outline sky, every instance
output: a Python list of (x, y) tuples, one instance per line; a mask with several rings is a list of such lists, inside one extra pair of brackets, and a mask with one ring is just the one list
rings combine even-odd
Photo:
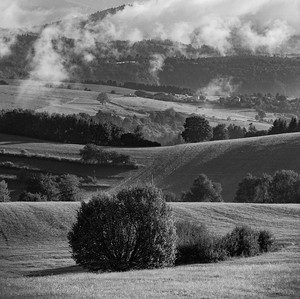
[(8, 28), (27, 27), (49, 23), (62, 19), (68, 15), (89, 14), (97, 11), (119, 6), (123, 4), (137, 2), (142, 2), (146, 0), (71, 0), (0, 0), (0, 27)]

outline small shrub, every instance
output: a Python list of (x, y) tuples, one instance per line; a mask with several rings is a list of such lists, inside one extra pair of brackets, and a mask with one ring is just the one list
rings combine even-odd
[(19, 201), (24, 202), (43, 202), (47, 201), (47, 200), (46, 196), (39, 193), (33, 193), (24, 191), (24, 192), (21, 193), (19, 197)]
[(0, 182), (0, 202), (6, 202), (10, 201), (10, 191), (8, 190), (8, 186), (6, 182), (3, 180), (1, 181)]
[(23, 150), (20, 150), (21, 155), (25, 155), (23, 156), (28, 155), (29, 152), (27, 150), (21, 149)]
[(146, 186), (144, 187), (131, 187), (123, 189), (115, 195), (110, 196), (104, 193), (99, 194), (93, 198), (87, 203), (83, 202), (77, 214), (77, 219), (68, 235), (69, 244), (72, 250), (72, 256), (76, 263), (91, 271), (123, 271), (134, 269), (155, 268), (174, 265), (176, 250), (176, 233), (171, 211), (166, 204), (160, 191), (156, 188), (152, 186)]
[(4, 167), (5, 168), (17, 168), (18, 166), (12, 162), (10, 161), (5, 161), (1, 163), (0, 164), (0, 165)]
[(264, 230), (260, 231), (259, 232), (258, 238), (259, 248), (261, 253), (265, 252), (269, 252), (271, 249), (273, 245), (274, 241), (273, 235), (268, 231)]
[(59, 200), (62, 201), (77, 201), (81, 199), (80, 189), (79, 186), (80, 182), (78, 177), (74, 175), (70, 175), (69, 174), (62, 176), (58, 187), (59, 189)]
[(229, 256), (234, 257), (242, 256), (247, 257), (258, 255), (260, 251), (260, 247), (258, 241), (259, 233), (247, 226), (237, 226), (233, 231), (225, 236), (222, 241), (227, 251)]
[(175, 193), (168, 191), (164, 191), (163, 194), (164, 198), (166, 202), (177, 202), (181, 200), (179, 199), (178, 199)]
[(211, 262), (225, 259), (226, 253), (225, 249), (220, 247), (220, 240), (209, 232), (207, 228), (204, 224), (198, 225), (193, 224), (186, 221), (182, 222), (176, 223), (176, 229), (178, 238), (177, 247), (177, 258), (176, 263), (180, 264), (195, 263), (207, 263)]

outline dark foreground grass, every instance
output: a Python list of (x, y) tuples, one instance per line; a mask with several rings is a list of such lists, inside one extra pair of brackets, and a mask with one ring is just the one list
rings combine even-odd
[(77, 267), (71, 258), (66, 239), (66, 235), (75, 218), (76, 209), (80, 207), (78, 203), (1, 203), (0, 208), (0, 298), (189, 298), (299, 298), (300, 252), (300, 205), (265, 205), (243, 204), (176, 203), (172, 205), (176, 219), (180, 220), (184, 219), (198, 223), (205, 222), (210, 230), (217, 234), (222, 235), (228, 232), (237, 224), (247, 224), (254, 228), (271, 230), (274, 234), (280, 247), (279, 251), (245, 259), (235, 259), (215, 264), (200, 264), (157, 270), (132, 271), (123, 273), (112, 273), (90, 274)]

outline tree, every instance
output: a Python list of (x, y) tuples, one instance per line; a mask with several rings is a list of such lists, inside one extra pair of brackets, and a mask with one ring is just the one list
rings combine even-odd
[(107, 94), (108, 93), (103, 92), (101, 93), (97, 96), (97, 101), (101, 103), (103, 105), (109, 102), (109, 98)]
[(256, 196), (257, 191), (257, 187), (259, 184), (259, 179), (251, 174), (249, 172), (240, 182), (237, 189), (236, 194), (234, 201), (236, 202), (245, 203), (249, 203), (254, 202), (254, 200)]
[(237, 189), (236, 194), (234, 201), (236, 202), (245, 203), (250, 203), (254, 202), (259, 203), (265, 203), (270, 201), (269, 192), (269, 187), (272, 180), (272, 179), (271, 175), (263, 174), (261, 178), (252, 175), (252, 174), (248, 173), (240, 182)]
[(270, 135), (275, 134), (279, 134), (286, 133), (287, 129), (287, 124), (285, 120), (278, 118), (280, 119), (276, 119), (273, 123), (273, 126), (269, 129), (268, 134)]
[(262, 119), (266, 117), (266, 113), (262, 110), (259, 110), (258, 113), (259, 119)]
[(225, 124), (218, 124), (217, 126), (213, 128), (213, 140), (225, 140), (229, 139), (229, 134)]
[(184, 125), (184, 130), (181, 134), (186, 143), (192, 142), (191, 143), (204, 141), (211, 140), (213, 136), (213, 132), (212, 128), (209, 124), (209, 123), (205, 118), (198, 116), (193, 116), (186, 118)]
[(299, 197), (298, 188), (300, 180), (300, 175), (292, 170), (279, 170), (281, 171), (276, 171), (271, 182), (269, 190), (271, 201), (275, 203), (294, 203), (299, 202)]
[(8, 186), (6, 182), (3, 180), (1, 181), (0, 182), (0, 202), (8, 202), (10, 199), (10, 191), (8, 190)]
[(48, 201), (57, 201), (58, 199), (59, 192), (57, 183), (54, 176), (50, 174), (42, 174), (38, 175), (33, 175), (28, 178), (25, 183), (25, 191), (34, 194), (39, 194), (42, 196), (46, 197), (47, 202)]
[(205, 174), (201, 174), (194, 180), (193, 185), (189, 191), (185, 192), (182, 193), (182, 197), (183, 201), (188, 202), (222, 202), (223, 200), (221, 196), (221, 192), (222, 190), (221, 185), (222, 184), (213, 182), (210, 180), (208, 178)]
[(80, 190), (79, 186), (80, 182), (78, 176), (68, 174), (63, 176), (60, 180), (59, 187), (59, 197), (60, 201), (76, 201), (80, 199)]
[(72, 256), (76, 263), (91, 271), (109, 271), (113, 270), (118, 271), (124, 271), (132, 269), (155, 268), (174, 265), (176, 250), (176, 232), (171, 210), (167, 205), (160, 190), (152, 186), (138, 187), (136, 186), (123, 189), (114, 195), (110, 195), (101, 193), (94, 197), (87, 203), (83, 202), (77, 214), (77, 219), (68, 235), (68, 240), (72, 250)]
[(234, 139), (243, 138), (247, 131), (244, 127), (238, 126), (234, 124), (230, 124), (227, 128), (229, 135), (229, 139)]
[(291, 133), (293, 132), (297, 132), (298, 122), (296, 117), (292, 117), (292, 118), (288, 126), (287, 131), (287, 132)]

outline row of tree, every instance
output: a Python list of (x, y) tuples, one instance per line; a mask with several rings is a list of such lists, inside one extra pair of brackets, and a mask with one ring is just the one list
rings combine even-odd
[(224, 124), (219, 124), (215, 127), (211, 127), (208, 120), (198, 115), (196, 115), (186, 118), (184, 125), (184, 130), (181, 135), (186, 143), (190, 143), (206, 141), (220, 140), (233, 139), (247, 137), (254, 137), (287, 133), (291, 133), (300, 132), (300, 119), (299, 121), (294, 116), (288, 124), (286, 120), (280, 119), (276, 119), (273, 123), (269, 130), (257, 130), (253, 124), (250, 124), (248, 132), (246, 129), (236, 125), (232, 124), (228, 126)]
[[(19, 196), (19, 201), (33, 202), (48, 201), (76, 201), (81, 200), (82, 194), (80, 188), (80, 181), (77, 176), (68, 174), (60, 176), (56, 176), (49, 174), (29, 174), (25, 171), (21, 171), (19, 175), (19, 179), (25, 183), (25, 187), (23, 191)], [(10, 193), (7, 182), (6, 183), (3, 179), (0, 183), (0, 202), (6, 202), (10, 201)]]
[(140, 129), (133, 133), (125, 133), (122, 128), (112, 123), (103, 123), (85, 114), (72, 115), (50, 114), (43, 112), (36, 112), (32, 110), (15, 109), (13, 110), (0, 110), (0, 132), (6, 134), (10, 134), (36, 138), (66, 143), (74, 143), (83, 144), (92, 143), (98, 145), (127, 146), (142, 147), (160, 146), (159, 143), (145, 140)]
[(34, 174), (27, 176), (23, 177), (25, 184), (25, 188), (23, 192), (19, 195), (19, 201), (77, 201), (81, 199), (81, 194), (79, 186), (80, 185), (80, 181), (78, 177), (74, 175), (67, 174), (62, 176), (56, 176), (49, 174)]
[(300, 203), (300, 174), (292, 170), (281, 170), (275, 172), (273, 176), (267, 174), (263, 174), (259, 177), (254, 176), (249, 173), (243, 178), (239, 184), (234, 201), (243, 203), (247, 202), (256, 203)]

